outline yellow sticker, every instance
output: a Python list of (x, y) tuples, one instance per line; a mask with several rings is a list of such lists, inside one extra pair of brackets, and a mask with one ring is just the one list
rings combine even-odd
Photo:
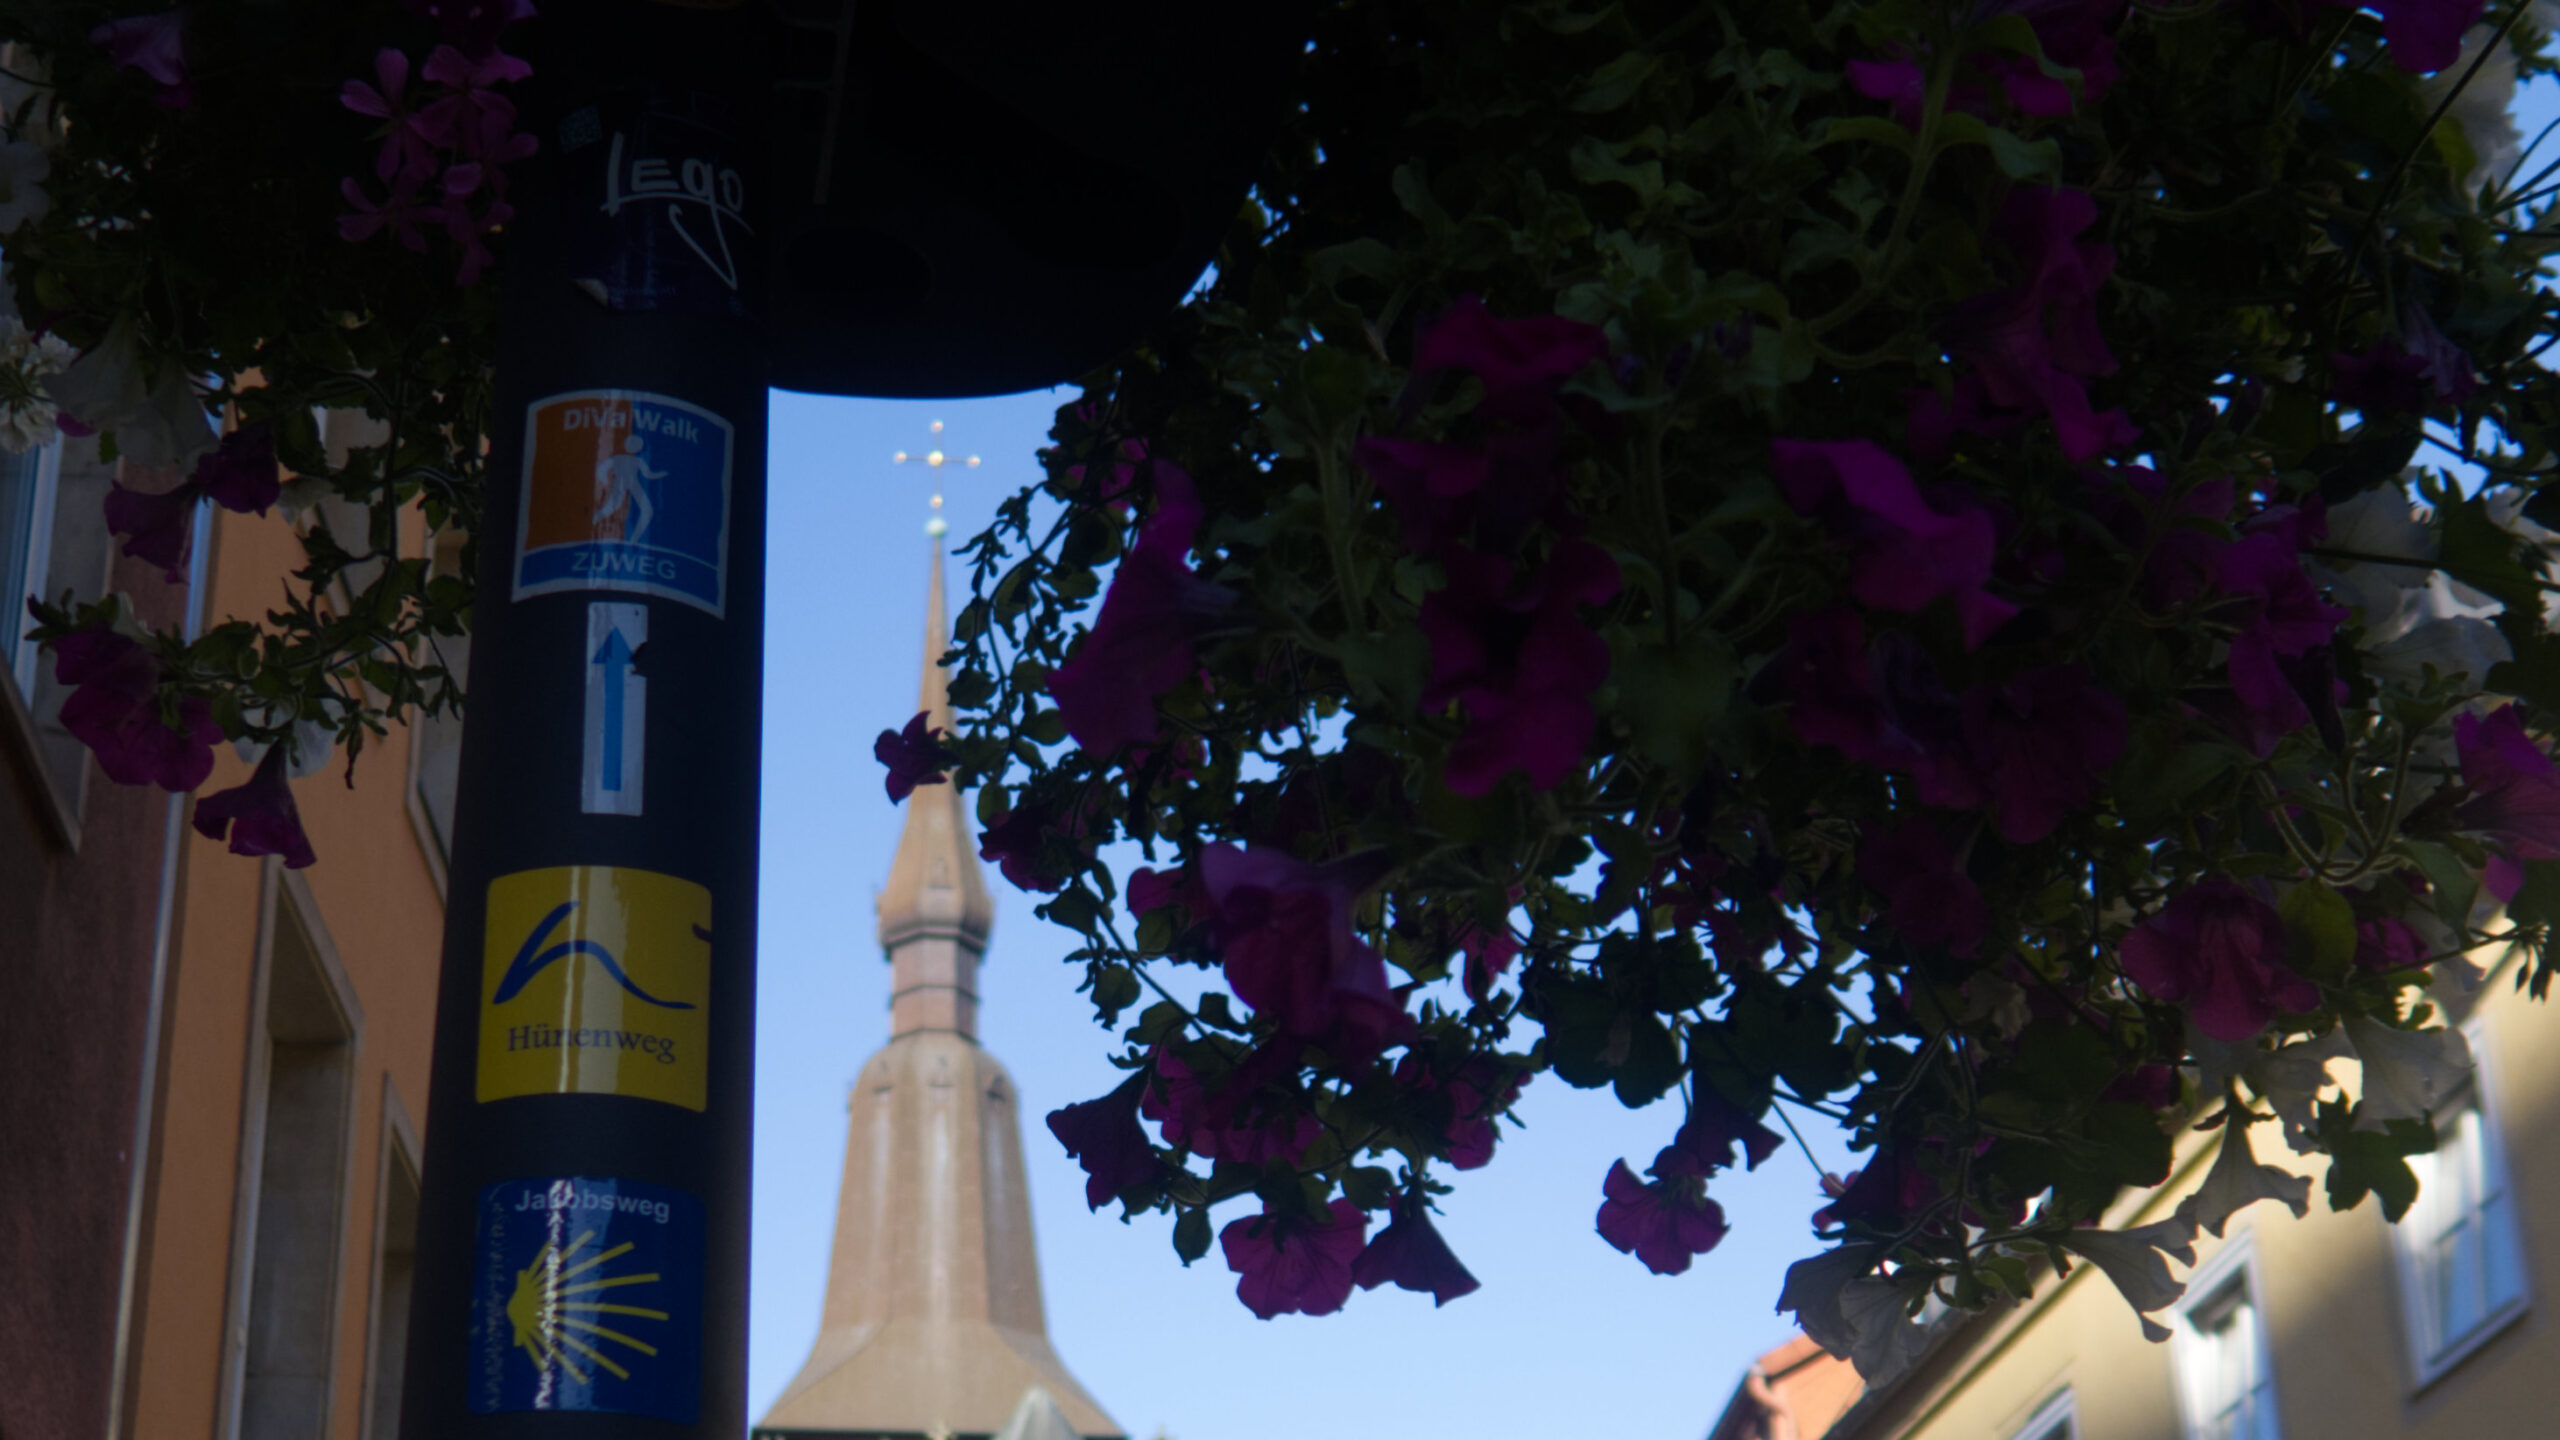
[(698, 1111), (705, 1109), (711, 926), (711, 894), (701, 885), (655, 872), (602, 865), (542, 869), (502, 876), (491, 883), (488, 895), (477, 1088), (479, 1101), (543, 1094), (606, 1094), (655, 1100)]

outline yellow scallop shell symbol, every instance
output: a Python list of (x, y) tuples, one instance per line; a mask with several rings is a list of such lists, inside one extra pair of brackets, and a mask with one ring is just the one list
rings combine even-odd
[(555, 1241), (546, 1245), (518, 1275), (517, 1285), (505, 1309), (517, 1344), (546, 1372), (556, 1366), (582, 1385), (593, 1383), (574, 1355), (626, 1381), (631, 1373), (598, 1345), (618, 1345), (645, 1357), (659, 1353), (653, 1344), (598, 1322), (598, 1316), (624, 1316), (663, 1322), (669, 1318), (667, 1311), (608, 1301), (599, 1297), (616, 1288), (659, 1282), (658, 1272), (611, 1274), (600, 1269), (635, 1247), (629, 1242), (580, 1258), (580, 1254), (597, 1236), (591, 1229), (563, 1248)]

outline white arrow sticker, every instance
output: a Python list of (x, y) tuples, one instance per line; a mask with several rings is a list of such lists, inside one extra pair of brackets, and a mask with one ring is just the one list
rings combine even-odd
[(647, 641), (647, 608), (639, 604), (590, 602), (584, 657), (586, 669), (583, 744), (582, 811), (589, 814), (642, 815), (642, 782), (645, 754), (646, 679), (636, 672), (634, 657)]

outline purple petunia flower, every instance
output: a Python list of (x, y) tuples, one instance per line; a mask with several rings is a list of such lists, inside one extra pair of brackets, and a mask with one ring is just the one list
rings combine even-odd
[(1352, 1265), (1352, 1279), (1363, 1290), (1391, 1283), (1408, 1290), (1432, 1294), (1436, 1308), (1481, 1288), (1479, 1283), (1463, 1266), (1431, 1223), (1423, 1197), (1410, 1193), (1396, 1202), (1390, 1224), (1366, 1245)]
[(107, 50), (115, 69), (135, 68), (159, 87), (156, 102), (167, 108), (185, 108), (192, 104), (193, 93), (183, 48), (184, 11), (176, 10), (122, 18), (98, 25), (89, 32), (89, 41)]
[(1315, 866), (1277, 850), (1217, 844), (1203, 849), (1196, 864), (1213, 912), (1207, 919), (1228, 983), (1238, 997), (1292, 1035), (1326, 1044), (1350, 1057), (1375, 1055), (1404, 1013), (1388, 986), (1383, 959), (1352, 932), (1352, 907), (1363, 885), (1356, 863)]
[(1604, 1182), (1604, 1202), (1597, 1213), (1596, 1228), (1603, 1239), (1623, 1253), (1631, 1253), (1657, 1275), (1685, 1273), (1695, 1256), (1713, 1250), (1729, 1230), (1720, 1206), (1704, 1194), (1703, 1186), (1695, 1177), (1679, 1176), (1643, 1183), (1621, 1160), (1614, 1163)]
[(2507, 704), (2484, 718), (2466, 713), (2455, 718), (2455, 737), (2461, 772), (2470, 796), (2454, 813), (2457, 825), (2493, 837), (2506, 853), (2491, 860), (2485, 886), (2503, 903), (2512, 900), (2523, 881), (2522, 861), (2560, 859), (2560, 768), (2523, 729), (2517, 707)]
[(2102, 775), (2122, 750), (2128, 734), (2124, 704), (2112, 693), (2095, 683), (2079, 664), (2030, 669), (2002, 684), (1980, 686), (1966, 693), (1964, 707), (1967, 746), (1977, 772), (1988, 786), (1998, 832), (2011, 843), (2029, 843), (2047, 837), (2067, 816), (2094, 798)]
[(109, 779), (128, 785), (154, 784), (176, 793), (192, 790), (208, 776), (214, 763), (213, 746), (222, 736), (203, 697), (187, 696), (178, 703), (175, 726), (163, 722), (157, 700), (160, 669), (157, 659), (137, 641), (108, 629), (77, 632), (54, 642), (57, 680), (75, 688), (59, 711), (64, 729), (92, 750)]
[(230, 853), (245, 856), (279, 855), (287, 869), (308, 867), (316, 858), (295, 806), (286, 771), (289, 743), (272, 744), (246, 783), (196, 800), (192, 822), (196, 830), (209, 839), (222, 840), (228, 831)]
[(1321, 1134), (1321, 1124), (1295, 1092), (1278, 1083), (1292, 1072), (1299, 1047), (1293, 1040), (1257, 1046), (1213, 1085), (1168, 1049), (1159, 1049), (1153, 1059), (1156, 1082), (1144, 1091), (1140, 1113), (1161, 1126), (1166, 1145), (1206, 1158), (1256, 1166), (1275, 1162), (1294, 1165)]
[(1946, 514), (1926, 503), (1900, 462), (1870, 441), (1816, 442), (1783, 439), (1772, 441), (1772, 467), (1793, 506), (1801, 513), (1823, 517), (1835, 531), (1858, 542), (1850, 589), (1863, 605), (1907, 614), (1944, 595), (1960, 617), (1968, 649), (1974, 648), (2017, 613), (2017, 607), (1980, 589), (1991, 575), (1995, 536), (1990, 516), (1976, 508)]
[(1197, 579), (1186, 558), (1204, 513), (1188, 474), (1166, 461), (1155, 462), (1155, 508), (1139, 526), (1138, 538), (1117, 569), (1094, 624), (1073, 655), (1050, 674), (1046, 686), (1077, 745), (1096, 758), (1109, 756), (1127, 745), (1152, 744), (1161, 728), (1156, 701), (1196, 669), (1195, 642), (1201, 632), (1236, 601), (1234, 591)]
[(1220, 1233), (1221, 1249), (1231, 1270), (1239, 1275), (1238, 1297), (1257, 1317), (1267, 1320), (1284, 1313), (1329, 1314), (1341, 1309), (1354, 1285), (1352, 1268), (1362, 1250), (1369, 1218), (1348, 1200), (1334, 1199), (1328, 1208), (1331, 1223), (1316, 1225), (1269, 1211), (1229, 1223)]
[(175, 584), (186, 581), (198, 491), (186, 483), (166, 492), (152, 493), (129, 489), (120, 482), (112, 482), (103, 508), (108, 531), (123, 538), (122, 553), (160, 567), (165, 578)]
[(233, 512), (264, 515), (280, 496), (282, 483), (272, 426), (262, 420), (236, 429), (223, 436), (215, 450), (199, 458), (191, 477), (194, 488), (218, 505)]
[(1650, 1170), (1657, 1177), (1708, 1176), (1735, 1163), (1737, 1144), (1747, 1168), (1753, 1170), (1780, 1147), (1782, 1137), (1759, 1122), (1750, 1112), (1726, 1099), (1712, 1084), (1702, 1083), (1696, 1086), (1689, 1110), (1671, 1145), (1659, 1152)]
[(1471, 294), (1463, 296), (1417, 337), (1413, 367), (1418, 375), (1451, 368), (1473, 372), (1482, 383), (1486, 394), (1476, 413), (1491, 420), (1535, 421), (1553, 409), (1555, 385), (1608, 353), (1606, 332), (1594, 326), (1554, 315), (1505, 320), (1494, 318), (1481, 299)]
[(1955, 955), (1970, 955), (1979, 947), (1987, 918), (1979, 887), (1957, 866), (1957, 852), (1930, 818), (1916, 814), (1892, 832), (1871, 833), (1859, 849), (1859, 868), (1864, 879), (1885, 901), (1886, 919), (1905, 940), (1920, 946), (1941, 946)]
[(2096, 202), (2085, 192), (2022, 186), (2010, 192), (1994, 230), (2022, 271), (2011, 287), (1960, 304), (1946, 336), (1950, 350), (1978, 374), (1987, 407), (2049, 417), (2065, 456), (2082, 463), (2138, 435), (2120, 411), (2094, 412), (2086, 395), (2087, 380), (2114, 373), (2117, 364), (2097, 326), (2096, 294), (2111, 274), (2116, 258), (2111, 246), (2078, 238), (2097, 220)]
[(2225, 1043), (2251, 1040), (2281, 1013), (2306, 1011), (2319, 1004), (2318, 988), (2289, 967), (2286, 930), (2275, 908), (2235, 881), (2214, 877), (2177, 894), (2164, 910), (2125, 935), (2119, 949), (2124, 974), (2159, 999), (2185, 1003), (2199, 1031)]
[(1153, 1147), (1138, 1120), (1138, 1107), (1149, 1078), (1143, 1069), (1103, 1097), (1062, 1107), (1046, 1116), (1046, 1124), (1070, 1157), (1077, 1158), (1088, 1177), (1086, 1191), (1089, 1208), (1098, 1209), (1119, 1194), (1155, 1177), (1157, 1162)]
[(1597, 720), (1588, 698), (1610, 673), (1609, 645), (1579, 617), (1579, 607), (1606, 602), (1620, 587), (1616, 564), (1606, 551), (1585, 540), (1559, 543), (1544, 568), (1524, 579), (1508, 559), (1453, 546), (1440, 557), (1450, 583), (1423, 599), (1417, 623), (1431, 645), (1432, 673), (1422, 696), (1425, 706), (1462, 705), (1469, 726), (1451, 746), (1444, 776), (1451, 790), (1470, 797), (1489, 794), (1507, 772), (1518, 768), (1539, 791), (1555, 787), (1580, 761)]
[(875, 741), (874, 755), (886, 767), (885, 788), (891, 803), (901, 803), (919, 786), (948, 783), (947, 767), (957, 758), (939, 743), (944, 732), (938, 728), (928, 728), (930, 712), (920, 711), (900, 731), (883, 730)]

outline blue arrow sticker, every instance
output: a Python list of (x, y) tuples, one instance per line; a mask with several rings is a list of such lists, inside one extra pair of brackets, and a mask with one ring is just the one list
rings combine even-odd
[(649, 638), (647, 606), (632, 603), (590, 602), (583, 657), (585, 673), (581, 806), (583, 813), (637, 816), (644, 814), (643, 778), (645, 770), (647, 682), (638, 672), (636, 654)]
[(477, 1231), (469, 1377), (471, 1410), (479, 1414), (527, 1411), (604, 1411), (690, 1424), (699, 1412), (705, 1224), (701, 1204), (685, 1192), (629, 1180), (561, 1177), (502, 1182), (483, 1191)]

